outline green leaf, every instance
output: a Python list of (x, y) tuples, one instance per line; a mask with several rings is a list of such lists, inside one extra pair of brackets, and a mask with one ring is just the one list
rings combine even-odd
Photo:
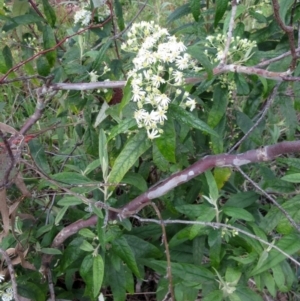
[[(251, 119), (245, 114), (242, 112), (238, 111), (236, 112), (237, 118), (237, 124), (240, 128), (245, 135), (253, 126), (253, 123)], [(250, 139), (258, 145), (261, 145), (262, 142), (261, 135), (260, 131), (258, 127), (256, 127), (249, 136)]]
[(216, 85), (215, 87), (214, 85), (213, 100), (213, 105), (210, 111), (209, 111), (207, 123), (211, 128), (215, 128), (218, 125), (226, 111), (227, 106), (228, 102), (228, 95), (227, 97), (228, 92), (226, 89), (222, 89), (220, 85)]
[(72, 172), (63, 172), (51, 176), (51, 178), (57, 181), (59, 181), (66, 184), (78, 185), (91, 184), (95, 184), (95, 186), (99, 184), (98, 182), (93, 181), (89, 179), (83, 175), (78, 173)]
[(123, 109), (130, 101), (132, 97), (132, 91), (131, 84), (131, 80), (128, 80), (123, 90), (123, 96), (120, 104), (118, 109), (119, 113), (121, 113)]
[(121, 2), (119, 0), (115, 0), (114, 3), (115, 9), (115, 13), (118, 26), (120, 31), (123, 31), (125, 27), (123, 15), (122, 6)]
[(165, 124), (164, 128), (163, 129), (164, 131), (162, 135), (158, 138), (154, 140), (154, 142), (162, 155), (170, 162), (172, 163), (176, 163), (175, 152), (176, 152), (175, 147), (176, 149), (176, 134), (173, 120), (168, 120)]
[(83, 173), (83, 175), (87, 175), (88, 174), (97, 168), (101, 166), (100, 160), (98, 159), (95, 160), (88, 164), (88, 165), (85, 169)]
[(56, 226), (59, 225), (60, 220), (61, 221), (69, 207), (67, 206), (65, 206), (61, 208), (58, 212), (55, 219), (54, 223)]
[(2, 54), (4, 58), (7, 69), (9, 69), (13, 67), (13, 59), (12, 54), (10, 49), (7, 45), (3, 48), (2, 53)]
[(41, 55), (41, 56), (37, 58), (36, 63), (37, 70), (39, 75), (44, 76), (48, 76), (51, 70), (51, 67), (45, 55)]
[(126, 300), (126, 293), (125, 286), (127, 285), (125, 277), (125, 269), (122, 269), (122, 267), (119, 271), (114, 268), (111, 266), (109, 269), (109, 282), (113, 295), (113, 300), (116, 301), (122, 301)]
[(292, 5), (294, 2), (294, 0), (279, 0), (279, 14), (281, 19), (285, 24), (286, 19), (286, 15), (289, 9)]
[[(290, 255), (292, 255), (300, 250), (300, 235), (298, 234), (290, 234), (281, 238), (276, 245), (278, 247), (286, 253)], [(257, 268), (256, 267), (252, 270), (251, 275), (252, 276), (257, 275), (269, 269), (274, 267), (286, 259), (286, 256), (274, 249), (272, 249), (269, 253), (269, 255), (267, 259), (263, 264), (261, 267)]]
[(170, 23), (178, 19), (191, 13), (191, 8), (190, 3), (187, 3), (179, 7), (168, 16), (167, 21), (169, 23)]
[(81, 199), (79, 197), (73, 196), (65, 196), (57, 202), (58, 205), (63, 206), (72, 206), (79, 205), (83, 203)]
[(189, 2), (192, 14), (196, 22), (198, 22), (200, 14), (200, 1), (196, 0), (189, 0)]
[(124, 118), (119, 124), (112, 128), (109, 135), (107, 140), (109, 141), (118, 135), (122, 133), (125, 133), (130, 129), (137, 125), (136, 120), (133, 118)]
[(237, 90), (237, 95), (248, 95), (250, 92), (249, 86), (244, 75), (236, 73), (234, 73), (234, 79), (236, 84)]
[(227, 9), (228, 5), (228, 0), (216, 0), (216, 10), (214, 22), (214, 25), (216, 28), (219, 22), (222, 18), (224, 15)]
[(296, 173), (294, 174), (290, 174), (282, 177), (281, 180), (282, 180), (293, 183), (300, 183), (300, 173)]
[(124, 148), (119, 155), (116, 160), (109, 175), (108, 183), (120, 183), (124, 176), (127, 172), (134, 164), (143, 153), (150, 147), (151, 143), (149, 139), (147, 139), (145, 131), (140, 131), (128, 141)]
[(215, 179), (210, 170), (209, 170), (205, 172), (205, 176), (207, 181), (207, 183), (209, 187), (209, 197), (213, 199), (214, 201), (218, 200), (219, 196), (219, 191)]
[(128, 172), (122, 180), (122, 182), (127, 184), (132, 185), (139, 189), (142, 192), (144, 192), (149, 189), (148, 188), (147, 184), (145, 180), (140, 174), (136, 173), (134, 173)]
[[(188, 48), (187, 52), (201, 64), (205, 69), (207, 73), (207, 80), (208, 80), (212, 79), (213, 75), (213, 67), (210, 61), (204, 53), (202, 49), (201, 48), (200, 44), (195, 44), (195, 45), (188, 47)], [(200, 3), (199, 0), (198, 3)], [(193, 1), (195, 0), (191, 0)], [(196, 0), (195, 2), (197, 2)]]
[(56, 15), (54, 10), (51, 5), (50, 5), (48, 0), (42, 0), (43, 7), (44, 13), (48, 22), (52, 28), (53, 27), (55, 26), (56, 19)]
[(168, 171), (170, 165), (169, 163), (161, 153), (155, 143), (153, 145), (153, 151), (152, 149), (153, 157), (153, 161), (154, 163), (159, 169), (160, 170), (165, 172)]
[(170, 104), (168, 113), (176, 120), (189, 126), (207, 133), (218, 137), (218, 134), (213, 130), (204, 122), (194, 115), (184, 109), (178, 105)]
[(146, 240), (144, 240), (134, 235), (130, 235), (126, 234), (124, 236), (129, 245), (133, 251), (135, 256), (135, 258), (156, 258), (154, 257), (160, 258), (162, 255), (162, 251), (157, 247), (151, 243)]
[(107, 147), (107, 143), (106, 136), (103, 129), (100, 129), (99, 136), (99, 158), (101, 165), (102, 169), (103, 179), (106, 181), (108, 173), (109, 165), (108, 154)]
[(46, 297), (46, 293), (43, 292), (40, 285), (39, 285), (26, 281), (26, 283), (18, 283), (18, 294), (23, 297), (30, 299), (28, 300), (37, 301), (45, 301)]
[(41, 252), (45, 254), (56, 255), (60, 255), (63, 253), (59, 250), (54, 248), (43, 248), (42, 247)]
[(216, 290), (212, 292), (211, 292), (203, 298), (203, 301), (222, 301), (223, 299), (223, 292), (220, 290)]
[(259, 197), (259, 195), (252, 191), (246, 191), (248, 192), (235, 193), (237, 194), (232, 194), (226, 202), (224, 206), (224, 207), (228, 206), (232, 207), (236, 207), (245, 208), (251, 205), (257, 201)]
[(98, 296), (101, 288), (104, 275), (104, 263), (102, 258), (99, 254), (93, 257), (93, 296), (96, 297)]
[[(202, 266), (196, 266), (193, 264), (180, 263), (176, 263), (172, 262), (171, 264), (172, 274), (173, 275), (187, 282), (201, 282), (215, 279), (215, 275), (210, 271), (204, 267)], [(165, 261), (153, 260), (141, 260), (142, 263), (147, 266), (162, 274), (165, 274), (167, 266), (167, 262)]]
[(136, 276), (140, 278), (141, 276), (135, 259), (134, 254), (128, 243), (124, 236), (121, 237), (112, 241), (112, 249), (127, 265), (130, 269)]
[(263, 301), (262, 297), (256, 293), (251, 289), (247, 287), (239, 286), (237, 286), (237, 290), (233, 293), (236, 294), (236, 295), (238, 299), (236, 300), (247, 301)]
[(38, 167), (46, 174), (50, 174), (50, 169), (45, 153), (44, 148), (42, 144), (40, 144), (39, 140), (35, 139), (32, 139), (28, 144), (30, 151), (32, 157)]
[(81, 235), (82, 236), (90, 239), (94, 239), (96, 235), (89, 229), (85, 228), (82, 229), (78, 232), (80, 236)]
[(107, 54), (107, 51), (110, 46), (112, 42), (112, 39), (108, 39), (105, 43), (100, 49), (98, 52), (98, 55), (92, 65), (92, 70), (98, 70), (101, 66), (101, 65), (105, 58)]
[[(15, 28), (20, 25), (25, 25), (33, 23), (42, 22), (43, 20), (44, 19), (35, 14), (24, 14), (26, 15), (22, 15), (12, 18), (9, 19), (11, 20), (7, 22), (3, 25), (2, 30), (6, 32)], [(22, 2), (24, 2), (23, 0)]]
[[(46, 25), (43, 29), (43, 42), (44, 50), (46, 50), (54, 47), (56, 44), (55, 36), (52, 28), (48, 25)], [(51, 68), (55, 65), (57, 54), (56, 50), (54, 50), (47, 52), (45, 55)]]
[(226, 207), (223, 208), (222, 212), (228, 216), (238, 219), (241, 219), (247, 221), (253, 221), (255, 220), (252, 214), (249, 213), (249, 212), (242, 208), (239, 208), (226, 206)]
[(92, 293), (93, 291), (93, 258), (92, 254), (88, 254), (88, 255), (83, 258), (85, 259), (83, 259), (80, 267), (79, 272), (84, 281), (86, 286), (85, 291), (86, 294), (92, 298), (94, 297)]

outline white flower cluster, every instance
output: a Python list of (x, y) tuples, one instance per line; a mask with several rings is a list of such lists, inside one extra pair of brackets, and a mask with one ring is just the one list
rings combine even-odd
[(1, 294), (2, 301), (9, 301), (13, 300), (13, 291), (12, 287), (8, 287), (10, 288), (7, 288), (5, 292)]
[[(84, 6), (81, 10), (77, 11), (74, 16), (74, 23), (76, 24), (80, 24), (83, 26), (87, 26), (90, 24), (91, 20), (92, 14), (88, 7), (89, 6)], [(101, 3), (99, 7), (97, 8), (97, 12), (98, 22), (102, 22), (103, 21), (110, 15), (110, 11), (108, 7), (105, 3), (105, 1), (101, 1), (104, 3)]]
[(74, 22), (75, 24), (79, 24), (79, 23), (83, 26), (88, 26), (91, 20), (91, 11), (90, 11), (86, 9), (88, 7), (83, 7), (82, 9), (77, 11), (74, 16)]
[[(232, 37), (230, 47), (228, 52), (227, 57), (228, 62), (233, 63), (231, 62), (238, 63), (242, 63), (248, 60), (252, 55), (252, 51), (257, 45), (255, 41), (251, 41), (247, 39), (242, 39), (238, 37)], [(208, 52), (208, 50), (205, 50), (205, 54), (214, 62), (218, 62), (223, 58), (224, 54), (224, 50), (227, 39), (226, 35), (219, 34), (215, 36), (207, 36), (206, 39), (208, 41), (205, 46), (218, 50), (215, 59)]]
[[(172, 101), (169, 97), (172, 88), (177, 89), (175, 94), (177, 98), (182, 94), (182, 107), (189, 107), (191, 111), (195, 108), (196, 104), (195, 100), (191, 99), (188, 92), (184, 93), (178, 88), (184, 85), (184, 70), (196, 70), (195, 63), (191, 58), (189, 54), (185, 53), (186, 47), (182, 42), (177, 41), (176, 37), (170, 35), (166, 29), (160, 27), (152, 22), (143, 22), (133, 24), (128, 34), (128, 41), (122, 44), (121, 48), (125, 51), (136, 53), (136, 57), (133, 59), (134, 69), (130, 71), (128, 75), (131, 80), (131, 84), (133, 95), (132, 100), (137, 103), (138, 109), (135, 111), (134, 116), (140, 128), (146, 128), (149, 138), (152, 139), (159, 137), (163, 130), (158, 126), (163, 124), (167, 117), (168, 104)], [(168, 94), (162, 92), (162, 85), (169, 85), (167, 90)]]

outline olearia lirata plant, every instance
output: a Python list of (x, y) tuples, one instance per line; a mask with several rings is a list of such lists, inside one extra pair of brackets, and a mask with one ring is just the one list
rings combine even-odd
[[(174, 36), (170, 35), (166, 29), (154, 24), (154, 22), (143, 22), (133, 24), (127, 35), (128, 39), (121, 47), (124, 51), (130, 52), (135, 54), (133, 61), (134, 68), (128, 73), (133, 95), (131, 100), (137, 104), (137, 108), (134, 114), (138, 127), (146, 129), (150, 140), (159, 137), (163, 132), (162, 126), (167, 118), (167, 112), (170, 103), (180, 97), (180, 105), (185, 108), (189, 108), (191, 112), (196, 106), (196, 101), (191, 98), (190, 94), (182, 89), (185, 84), (184, 76), (187, 71), (197, 71), (201, 68), (197, 67), (195, 62), (186, 51), (186, 46)], [(175, 94), (173, 101), (170, 97), (172, 93)]]

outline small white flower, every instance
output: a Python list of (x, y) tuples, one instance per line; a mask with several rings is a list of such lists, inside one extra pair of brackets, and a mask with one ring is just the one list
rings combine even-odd
[(160, 85), (161, 84), (165, 83), (165, 81), (161, 76), (157, 75), (153, 75), (151, 79), (152, 81), (152, 85), (153, 83), (154, 87), (158, 88)]
[(90, 82), (97, 82), (98, 80), (99, 75), (97, 75), (97, 71), (91, 70), (93, 71), (89, 72), (90, 80)]
[(190, 111), (193, 111), (195, 109), (196, 105), (197, 104), (195, 100), (190, 98), (191, 97), (186, 98), (189, 100), (185, 102), (187, 103), (185, 103), (187, 107), (190, 107)]
[(147, 131), (148, 138), (152, 140), (156, 138), (160, 137), (159, 131), (155, 129), (150, 130), (152, 131), (148, 130)]

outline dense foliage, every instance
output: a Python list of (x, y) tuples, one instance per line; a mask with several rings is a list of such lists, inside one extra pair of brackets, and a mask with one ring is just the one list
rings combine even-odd
[(298, 118), (300, 107), (300, 91), (299, 38), (300, 6), (297, 0), (200, 0), (166, 2), (158, 0), (145, 1), (95, 0), (88, 2), (62, 2), (50, 0), (0, 2), (1, 47), (0, 58), (0, 210), (1, 216), (0, 253), (0, 293), (2, 300), (159, 300), (214, 301), (299, 300), (300, 198), (298, 193), (300, 178), (300, 148)]

